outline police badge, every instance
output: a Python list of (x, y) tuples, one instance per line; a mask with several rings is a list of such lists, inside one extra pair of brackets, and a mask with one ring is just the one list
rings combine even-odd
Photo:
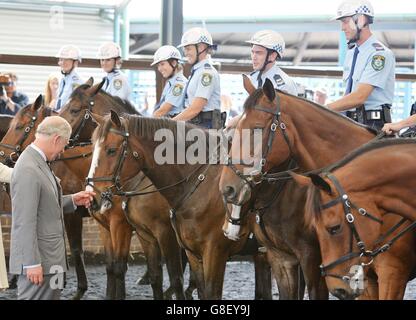
[(120, 79), (114, 79), (113, 84), (114, 88), (117, 90), (121, 89), (122, 87), (122, 80)]
[(385, 57), (381, 55), (377, 55), (373, 56), (371, 64), (373, 68), (375, 71), (379, 71), (383, 69), (385, 64)]
[(202, 85), (205, 86), (209, 86), (211, 84), (212, 80), (212, 75), (208, 73), (204, 73), (202, 76), (201, 81)]
[(183, 86), (180, 84), (176, 84), (172, 90), (173, 95), (175, 96), (179, 96), (181, 95), (183, 90)]

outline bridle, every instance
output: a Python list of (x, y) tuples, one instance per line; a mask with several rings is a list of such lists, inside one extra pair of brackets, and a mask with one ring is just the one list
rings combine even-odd
[[(268, 113), (274, 116), (273, 117), (272, 121), (268, 135), (266, 147), (262, 153), (262, 157), (260, 163), (262, 169), (265, 165), (269, 154), (271, 152), (277, 129), (279, 130), (283, 137), (288, 147), (289, 151), (289, 158), (295, 160), (295, 158), (286, 129), (287, 129), (286, 124), (282, 121), (281, 116), (281, 110), (280, 99), (279, 95), (276, 95), (276, 106), (275, 110), (270, 110), (261, 106), (257, 105), (251, 108), (253, 109), (262, 112)], [(253, 188), (257, 185), (263, 181), (270, 181), (270, 179), (274, 181), (279, 177), (287, 176), (287, 171), (280, 172), (277, 174), (270, 174), (260, 171), (257, 175), (249, 174), (244, 174), (235, 166), (235, 162), (232, 158), (227, 156), (225, 160), (225, 165), (231, 168), (234, 173), (241, 179), (245, 182), (252, 188)], [(289, 170), (292, 171), (296, 169), (296, 168)]]
[[(365, 209), (354, 204), (342, 187), (340, 183), (332, 173), (326, 173), (326, 177), (330, 178), (340, 196), (321, 206), (321, 210), (326, 210), (340, 203), (342, 204), (345, 218), (351, 231), (350, 242), (350, 248), (349, 253), (326, 265), (320, 265), (321, 275), (325, 277), (332, 277), (340, 279), (348, 284), (352, 277), (328, 273), (328, 270), (349, 260), (359, 257), (359, 258), (366, 257), (371, 259), (368, 263), (360, 262), (361, 266), (368, 266), (372, 264), (375, 257), (381, 253), (385, 252), (402, 236), (416, 226), (416, 221), (409, 225), (384, 245), (382, 245), (375, 249), (371, 250), (368, 249), (358, 233), (355, 223), (355, 218), (353, 214), (353, 209), (361, 215), (374, 221), (382, 225), (383, 221), (371, 214)], [(408, 219), (404, 218), (384, 234), (384, 238), (394, 232), (394, 231)], [(354, 238), (359, 251), (353, 251), (353, 244)]]
[[(23, 151), (23, 144), (27, 139), (30, 133), (35, 126), (35, 124), (38, 118), (38, 110), (36, 110), (33, 116), (26, 112), (21, 116), (30, 117), (30, 122), (25, 126), (23, 135), (15, 145), (6, 144), (0, 142), (0, 147), (8, 149), (13, 151), (7, 155), (2, 149), (0, 152), (0, 158), (3, 158), (2, 162), (6, 164), (11, 166), (15, 164), (18, 158)], [(45, 117), (50, 116), (54, 110), (45, 107)]]
[[(88, 100), (87, 106), (88, 107), (84, 109), (85, 111), (84, 115), (82, 118), (80, 123), (77, 128), (73, 131), (72, 136), (69, 141), (68, 147), (73, 147), (78, 146), (83, 143), (84, 145), (85, 143), (79, 141), (80, 137), (80, 135), (86, 124), (89, 119), (92, 119), (92, 108), (94, 107), (95, 103), (94, 97), (90, 97)], [(89, 144), (92, 144), (92, 141), (88, 141)]]
[[(149, 191), (142, 191), (149, 188), (150, 185), (145, 187), (141, 190), (137, 191), (125, 191), (124, 187), (121, 183), (121, 171), (125, 160), (129, 153), (129, 140), (130, 135), (124, 124), (122, 122), (122, 130), (110, 128), (109, 131), (122, 137), (123, 137), (122, 148), (114, 171), (111, 176), (96, 177), (92, 178), (88, 177), (86, 179), (86, 185), (91, 187), (99, 193), (100, 193), (102, 199), (112, 202), (113, 196), (117, 196), (130, 197), (149, 194), (164, 191), (184, 183), (191, 182), (192, 177), (196, 177), (192, 186), (189, 191), (181, 195), (178, 200), (176, 205), (169, 210), (171, 225), (175, 232), (179, 245), (183, 248), (193, 253), (197, 257), (199, 256), (184, 244), (177, 229), (176, 217), (177, 211), (194, 193), (200, 185), (201, 183), (205, 181), (207, 173), (212, 164), (209, 160), (207, 164), (202, 164), (190, 172), (187, 176), (172, 184)], [(103, 191), (97, 188), (92, 182), (111, 182), (112, 184)], [(138, 161), (142, 158), (137, 151), (131, 151), (133, 158)], [(123, 205), (125, 208), (128, 202), (126, 200)], [(132, 179), (132, 177), (126, 178), (126, 182)]]

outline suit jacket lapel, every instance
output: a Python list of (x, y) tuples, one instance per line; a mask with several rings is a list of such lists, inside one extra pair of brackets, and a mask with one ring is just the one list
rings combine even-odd
[(60, 204), (60, 190), (58, 190), (57, 180), (55, 180), (53, 173), (48, 165), (44, 160), (40, 154), (35, 149), (31, 148), (30, 147), (30, 152), (31, 154), (35, 160), (38, 166), (45, 175), (47, 176), (51, 183), (55, 192), (57, 202)]

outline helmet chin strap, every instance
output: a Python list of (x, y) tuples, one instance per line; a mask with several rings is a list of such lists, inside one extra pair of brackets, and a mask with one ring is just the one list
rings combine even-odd
[(65, 76), (69, 75), (74, 69), (75, 68), (74, 64), (75, 66), (75, 61), (74, 59), (72, 63), (72, 67), (68, 72), (64, 72), (61, 68), (61, 74)]
[(274, 63), (274, 61), (269, 61), (269, 57), (272, 52), (270, 49), (267, 49), (267, 54), (262, 67), (259, 71), (259, 73), (257, 78), (258, 82), (261, 77), (267, 65), (271, 63)]
[(167, 60), (167, 61), (172, 68), (172, 71), (168, 77), (169, 78), (170, 78), (174, 75), (176, 70), (178, 66), (178, 62), (179, 63), (178, 61), (176, 65), (173, 65), (171, 61), (169, 60), (171, 59)]
[(363, 28), (368, 25), (367, 21), (360, 29), (360, 27), (358, 23), (359, 16), (357, 15), (353, 15), (352, 18), (353, 23), (351, 23), (351, 27), (355, 26), (355, 30), (356, 32), (353, 38), (348, 41), (347, 44), (349, 49), (353, 48), (356, 44), (356, 43), (360, 38), (362, 28)]
[(200, 61), (199, 58), (200, 54), (201, 54), (206, 51), (208, 50), (209, 46), (208, 46), (203, 50), (199, 52), (198, 49), (198, 44), (193, 45), (195, 46), (196, 51), (197, 55), (195, 63), (191, 65), (193, 66), (199, 62)]

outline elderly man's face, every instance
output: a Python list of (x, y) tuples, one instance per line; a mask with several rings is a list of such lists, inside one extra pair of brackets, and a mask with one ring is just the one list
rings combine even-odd
[(54, 160), (65, 150), (65, 146), (69, 143), (69, 139), (65, 138), (61, 136), (56, 135), (53, 139), (52, 141), (51, 148), (52, 159), (49, 160)]

